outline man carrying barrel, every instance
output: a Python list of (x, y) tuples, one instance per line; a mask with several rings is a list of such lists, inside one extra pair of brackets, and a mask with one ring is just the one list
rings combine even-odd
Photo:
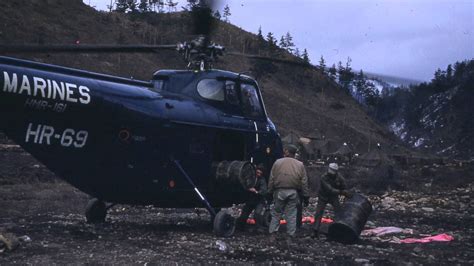
[(351, 197), (352, 195), (346, 188), (345, 180), (342, 176), (338, 171), (339, 167), (336, 163), (330, 163), (327, 173), (322, 176), (320, 182), (320, 187), (318, 197), (318, 201), (316, 209), (315, 218), (315, 222), (314, 226), (313, 237), (317, 238), (319, 235), (319, 229), (321, 224), (321, 220), (324, 213), (325, 208), (328, 203), (333, 206), (334, 211), (338, 211), (340, 208), (339, 196), (342, 195), (346, 197)]

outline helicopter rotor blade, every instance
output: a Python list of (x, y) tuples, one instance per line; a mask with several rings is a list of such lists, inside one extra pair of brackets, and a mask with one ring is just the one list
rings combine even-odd
[(71, 45), (36, 45), (30, 44), (6, 45), (0, 44), (0, 53), (59, 53), (66, 52), (89, 53), (153, 53), (159, 50), (176, 50), (178, 45), (87, 45), (83, 44)]
[(312, 68), (317, 68), (317, 67), (309, 63), (305, 62), (301, 60), (300, 61), (284, 59), (277, 58), (264, 56), (257, 55), (247, 54), (236, 52), (226, 52), (225, 54), (227, 55), (244, 57), (252, 59), (260, 60), (273, 62), (286, 64)]

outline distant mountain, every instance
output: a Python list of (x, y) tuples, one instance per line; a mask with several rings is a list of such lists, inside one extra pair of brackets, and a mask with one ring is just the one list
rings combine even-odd
[(418, 80), (407, 78), (386, 75), (367, 72), (365, 74), (368, 78), (382, 81), (393, 87), (407, 87), (411, 85), (417, 85), (422, 83), (423, 82)]

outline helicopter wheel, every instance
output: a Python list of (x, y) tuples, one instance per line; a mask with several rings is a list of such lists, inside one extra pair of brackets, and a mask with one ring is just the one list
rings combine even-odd
[(214, 219), (213, 225), (214, 231), (217, 236), (224, 237), (228, 237), (232, 236), (235, 230), (235, 218), (233, 218), (229, 212), (225, 211), (219, 211)]
[(107, 209), (105, 203), (96, 198), (94, 198), (89, 201), (87, 205), (85, 214), (87, 223), (100, 223), (105, 222), (105, 218), (107, 213)]

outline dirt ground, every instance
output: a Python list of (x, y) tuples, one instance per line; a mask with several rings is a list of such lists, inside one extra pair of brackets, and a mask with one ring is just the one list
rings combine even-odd
[[(105, 225), (86, 224), (83, 213), (89, 197), (58, 179), (40, 164), (19, 149), (5, 147), (0, 154), (0, 233), (12, 233), (23, 240), (17, 250), (0, 252), (0, 265), (17, 264), (169, 264), (173, 263), (186, 264), (315, 264), (474, 264), (474, 211), (472, 197), (474, 183), (471, 175), (455, 174), (464, 171), (470, 172), (472, 168), (460, 167), (451, 174), (444, 168), (430, 174), (429, 170), (411, 169), (408, 173), (421, 173), (416, 183), (413, 177), (400, 180), (396, 190), (368, 194), (374, 208), (367, 224), (368, 227), (393, 226), (414, 230), (412, 234), (401, 234), (378, 237), (363, 236), (357, 244), (346, 245), (331, 241), (323, 235), (317, 240), (310, 238), (311, 226), (306, 223), (298, 233), (298, 237), (288, 244), (284, 241), (271, 241), (265, 231), (251, 225), (229, 238), (219, 238), (213, 234), (209, 216), (205, 209), (191, 210), (162, 209), (149, 206), (115, 206), (109, 211)], [(395, 240), (411, 237), (422, 237), (443, 233), (454, 236), (454, 241), (419, 244), (397, 244)], [(441, 177), (435, 177), (438, 172), (448, 174), (444, 179), (464, 177), (462, 181), (441, 182)], [(312, 197), (310, 206), (305, 210), (305, 215), (311, 215), (316, 205), (316, 199)], [(353, 185), (358, 180), (348, 179)]]

